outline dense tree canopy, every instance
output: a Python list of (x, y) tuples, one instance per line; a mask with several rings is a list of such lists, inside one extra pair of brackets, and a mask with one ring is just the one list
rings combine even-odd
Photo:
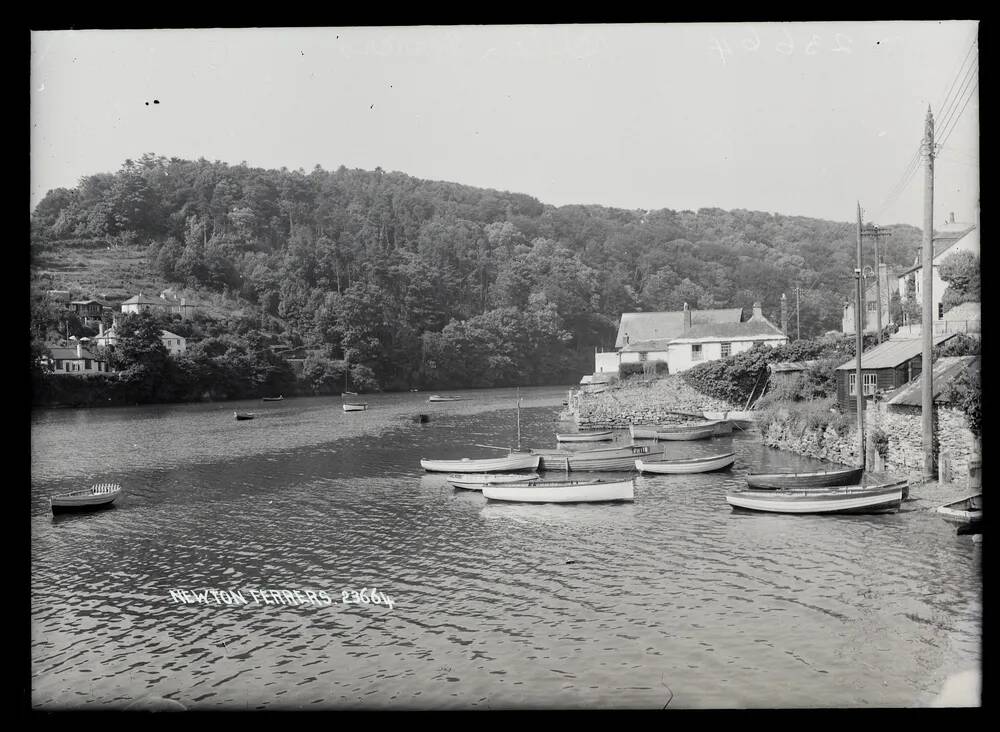
[[(365, 367), (385, 389), (422, 385), (502, 385), (574, 380), (591, 369), (594, 347), (613, 345), (616, 321), (622, 312), (664, 309), (742, 307), (761, 301), (766, 315), (778, 323), (781, 294), (788, 293), (790, 325), (794, 326), (794, 286), (800, 285), (799, 317), (803, 339), (840, 326), (841, 304), (853, 285), (854, 225), (744, 210), (625, 210), (586, 205), (551, 207), (526, 195), (418, 179), (396, 172), (352, 170), (275, 170), (146, 155), (111, 174), (87, 175), (76, 188), (51, 190), (32, 214), (32, 245), (34, 250), (141, 243), (159, 274), (169, 281), (240, 296), (284, 328), (283, 338), (317, 352), (308, 374), (320, 385), (344, 376), (329, 364), (346, 359), (349, 369)], [(906, 264), (920, 235), (916, 228), (898, 225), (882, 250), (888, 264)]]

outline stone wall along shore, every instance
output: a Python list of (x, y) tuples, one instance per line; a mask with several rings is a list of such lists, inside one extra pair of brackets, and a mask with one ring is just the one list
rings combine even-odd
[(624, 428), (632, 424), (670, 424), (704, 418), (704, 411), (728, 411), (742, 409), (742, 405), (736, 406), (700, 393), (677, 376), (669, 376), (646, 382), (639, 378), (634, 378), (610, 385), (601, 393), (575, 393), (570, 401), (569, 412), (581, 428), (594, 427), (611, 427)]

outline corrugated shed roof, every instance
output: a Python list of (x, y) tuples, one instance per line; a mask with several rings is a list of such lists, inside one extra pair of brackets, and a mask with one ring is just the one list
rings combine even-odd
[[(662, 312), (623, 313), (620, 322), (615, 347), (621, 349), (630, 343), (641, 341), (678, 338), (683, 332), (683, 311)], [(692, 327), (697, 324), (726, 322), (739, 323), (742, 318), (742, 308), (730, 308), (728, 309), (700, 310), (691, 310)], [(626, 333), (629, 337), (626, 344)]]
[[(923, 348), (923, 338), (915, 338), (904, 340), (889, 340), (861, 354), (861, 369), (894, 368), (917, 356), (921, 355)], [(935, 336), (933, 342), (935, 346), (958, 334), (950, 333)], [(853, 358), (840, 366), (835, 370), (852, 370), (856, 368), (856, 359)]]
[[(942, 401), (942, 394), (955, 377), (968, 370), (979, 370), (981, 366), (980, 356), (962, 356), (960, 357), (941, 357), (933, 364), (933, 379), (932, 383), (933, 401), (938, 402)], [(887, 403), (894, 406), (922, 406), (922, 374), (909, 383), (886, 395)]]

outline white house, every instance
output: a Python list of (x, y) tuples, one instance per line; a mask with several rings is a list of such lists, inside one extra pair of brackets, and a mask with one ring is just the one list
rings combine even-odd
[[(619, 330), (620, 340), (625, 342), (615, 354), (596, 354), (595, 363), (598, 371), (617, 371), (620, 363), (638, 363), (656, 361), (666, 362), (669, 374), (681, 372), (701, 362), (720, 359), (750, 349), (757, 343), (776, 345), (788, 342), (787, 336), (776, 326), (764, 317), (759, 303), (754, 303), (752, 318), (741, 322), (742, 308), (708, 311), (692, 311), (687, 308), (676, 313), (625, 314)], [(629, 331), (625, 330), (627, 315), (676, 315), (680, 317), (660, 320), (655, 332), (667, 331), (668, 336), (635, 340), (632, 333), (648, 334), (656, 322), (654, 318), (633, 319), (628, 323)], [(612, 363), (610, 356), (617, 356), (617, 363)]]
[[(171, 356), (175, 356), (186, 351), (186, 338), (185, 338), (166, 330), (161, 330), (161, 340)], [(95, 344), (100, 347), (107, 348), (115, 348), (119, 338), (115, 326), (104, 332), (103, 324), (99, 324), (100, 334), (93, 339)]]
[[(878, 329), (878, 307), (877, 302), (880, 296), (882, 307), (882, 322), (883, 328), (890, 323), (890, 304), (892, 295), (899, 291), (900, 281), (898, 276), (889, 272), (888, 266), (883, 263), (879, 265), (879, 273), (878, 294), (874, 282), (868, 286), (864, 294), (865, 306), (865, 314), (864, 333), (875, 333)], [(847, 334), (855, 334), (855, 311), (853, 301), (844, 303), (842, 318), (842, 333)]]
[(169, 300), (162, 297), (155, 297), (144, 296), (141, 292), (137, 295), (124, 301), (121, 306), (122, 313), (136, 313), (153, 310), (165, 313), (179, 313), (184, 320), (194, 313), (195, 306), (187, 304), (185, 298)]
[[(980, 240), (978, 226), (955, 222), (953, 213), (949, 220), (933, 238), (932, 279), (932, 294), (934, 321), (944, 320), (944, 313), (942, 298), (947, 285), (938, 275), (941, 262), (955, 252), (966, 251), (980, 257)], [(905, 303), (912, 295), (918, 303), (922, 303), (923, 281), (923, 268), (919, 253), (915, 258), (914, 265), (897, 276), (900, 300)]]
[(49, 348), (48, 364), (51, 368), (53, 374), (81, 376), (99, 373), (109, 372), (108, 364), (83, 347), (79, 342), (75, 347), (53, 347)]

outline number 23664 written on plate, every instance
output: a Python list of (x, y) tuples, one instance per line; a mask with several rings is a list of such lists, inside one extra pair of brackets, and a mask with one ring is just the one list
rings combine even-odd
[(342, 591), (342, 600), (343, 604), (381, 604), (386, 605), (390, 609), (394, 609), (394, 600), (389, 596), (382, 592), (377, 591), (376, 588), (369, 589), (364, 587), (360, 592), (353, 590), (346, 590)]

